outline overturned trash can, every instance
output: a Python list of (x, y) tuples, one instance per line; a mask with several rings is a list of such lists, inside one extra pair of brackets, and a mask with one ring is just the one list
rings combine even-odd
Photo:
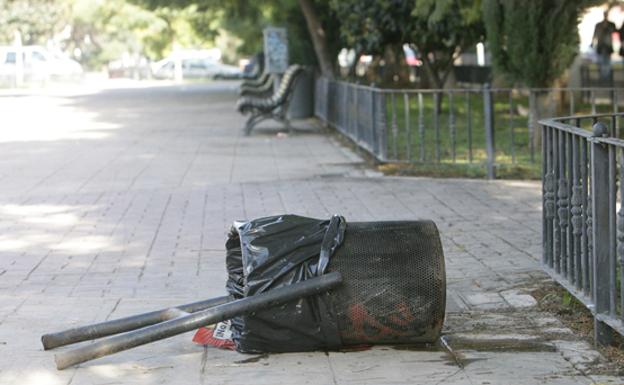
[(343, 217), (334, 216), (329, 221), (290, 215), (263, 218), (234, 225), (226, 245), (228, 274), (227, 289), (234, 298), (243, 298), (288, 285), (330, 272), (339, 272), (344, 279), (341, 285), (323, 294), (294, 301), (281, 306), (234, 318), (231, 322), (232, 338), (238, 351), (251, 353), (266, 352), (286, 352), (325, 349), (336, 349), (342, 346), (367, 344), (430, 343), (439, 338), (445, 314), (445, 268), (442, 247), (438, 231), (432, 221), (360, 222), (347, 223)]
[(44, 335), (42, 341), (45, 350), (80, 342), (111, 336), (80, 347), (63, 351), (55, 355), (56, 365), (60, 369), (183, 333), (227, 321), (234, 347), (242, 353), (307, 351), (321, 349), (338, 349), (344, 346), (379, 344), (414, 344), (435, 342), (439, 337), (445, 316), (445, 277), (444, 258), (439, 233), (432, 221), (357, 222), (349, 223), (340, 215), (324, 220), (291, 215), (281, 215), (234, 223), (226, 243), (227, 289), (229, 295)]

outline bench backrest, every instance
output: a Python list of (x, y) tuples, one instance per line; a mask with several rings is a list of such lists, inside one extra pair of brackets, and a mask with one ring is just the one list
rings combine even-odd
[(293, 91), (295, 82), (297, 78), (303, 71), (304, 67), (299, 65), (290, 65), (286, 71), (283, 76), (278, 89), (271, 97), (273, 103), (279, 105), (285, 102), (291, 95)]
[(245, 81), (241, 84), (241, 88), (255, 88), (264, 85), (271, 78), (271, 74), (266, 72), (264, 72), (256, 79), (252, 79)]
[(274, 83), (274, 76), (270, 75), (268, 80), (263, 84), (257, 87), (241, 87), (240, 92), (240, 96), (256, 96), (265, 95), (266, 98), (271, 95), (273, 91)]

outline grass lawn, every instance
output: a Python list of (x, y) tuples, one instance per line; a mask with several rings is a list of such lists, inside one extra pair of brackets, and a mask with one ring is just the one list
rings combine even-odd
[[(438, 123), (436, 131), (435, 96), (430, 93), (422, 93), (422, 116), (419, 107), (419, 98), (417, 94), (409, 94), (406, 100), (404, 93), (386, 94), (388, 136), (387, 141), (387, 157), (395, 163), (381, 167), (387, 173), (445, 176), (481, 177), (485, 175), (486, 147), (483, 94), (479, 92), (457, 92), (450, 98), (449, 93), (441, 94), (441, 107), (437, 119)], [(495, 151), (498, 177), (527, 179), (540, 177), (541, 158), (541, 145), (535, 148), (532, 157), (529, 142), (528, 95), (514, 92), (511, 97), (508, 91), (493, 93), (495, 116)], [(570, 115), (570, 100), (567, 93), (560, 100), (551, 102), (551, 110), (558, 116)], [(575, 114), (590, 114), (592, 110), (590, 97), (582, 98), (580, 94), (574, 97)], [(596, 97), (596, 113), (611, 113), (613, 109), (610, 99)]]

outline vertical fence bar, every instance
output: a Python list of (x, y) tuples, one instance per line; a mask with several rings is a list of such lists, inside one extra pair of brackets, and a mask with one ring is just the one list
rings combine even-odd
[(439, 128), (441, 108), (440, 94), (436, 91), (433, 95), (434, 95), (434, 120), (435, 142), (435, 151), (436, 163), (440, 163), (441, 159), (440, 126)]
[(472, 134), (472, 110), (471, 95), (470, 91), (466, 91), (466, 107), (467, 115), (466, 119), (467, 129), (468, 153), (468, 158), (469, 164), (473, 162)]
[(596, 114), (596, 101), (595, 90), (593, 89), (590, 90), (591, 109), (591, 114), (594, 115)]
[(350, 137), (357, 143), (357, 129), (358, 125), (357, 106), (357, 86), (353, 85), (349, 85), (350, 95), (350, 121), (351, 123), (348, 128), (348, 132)]
[(349, 137), (348, 132), (349, 132), (350, 118), (349, 96), (349, 92), (351, 87), (347, 87), (346, 84), (338, 83), (341, 86), (339, 87), (342, 92), (344, 101), (343, 102), (343, 115), (336, 120), (340, 122), (340, 129), (343, 133)]
[(356, 143), (361, 141), (361, 123), (359, 113), (359, 100), (360, 88), (356, 86), (352, 86), (354, 97), (353, 103), (354, 123), (354, 129), (352, 132), (353, 137), (356, 139)]
[(558, 219), (558, 213), (557, 188), (558, 184), (557, 179), (559, 177), (560, 161), (559, 152), (560, 154), (560, 147), (559, 143), (560, 141), (561, 131), (557, 130), (553, 130), (553, 188), (555, 211), (555, 215), (553, 221), (553, 238), (554, 242), (553, 259), (552, 263), (555, 271), (558, 275), (561, 272), (560, 267), (561, 243), (561, 230), (560, 223)]
[(346, 83), (344, 83), (344, 92), (346, 111), (344, 123), (343, 128), (344, 133), (350, 138), (353, 139), (353, 136), (351, 135), (353, 123), (353, 108), (352, 104), (353, 86)]
[(331, 125), (335, 127), (335, 125), (331, 118), (332, 118), (332, 104), (331, 102), (333, 99), (334, 103), (334, 109), (336, 104), (339, 102), (335, 100), (335, 92), (331, 92), (333, 91), (333, 82), (327, 82), (327, 95), (326, 93), (328, 100), (326, 104), (325, 102), (326, 109), (325, 114), (326, 112), (326, 119), (329, 123)]
[(609, 304), (609, 312), (612, 317), (615, 317), (616, 313), (616, 304), (617, 268), (617, 225), (616, 220), (617, 216), (616, 209), (617, 192), (616, 171), (616, 148), (612, 145), (608, 145), (608, 159), (609, 165), (608, 169), (609, 185), (609, 198), (608, 202), (609, 218)]
[(410, 115), (411, 111), (410, 110), (410, 104), (409, 97), (408, 93), (404, 93), (404, 117), (405, 131), (406, 153), (407, 162), (411, 161), (411, 145), (412, 147), (411, 138), (411, 134)]
[[(614, 114), (619, 114), (619, 101), (618, 90), (614, 88), (613, 92), (614, 108)], [(616, 115), (615, 120), (615, 136), (620, 139), (620, 126), (618, 117)]]
[(574, 272), (573, 281), (577, 290), (582, 290), (582, 280), (581, 271), (582, 261), (581, 239), (583, 231), (583, 213), (582, 188), (580, 183), (579, 144), (579, 137), (572, 134), (572, 189), (571, 206), (573, 238)]
[(348, 132), (350, 137), (357, 143), (358, 116), (357, 115), (357, 87), (353, 85), (349, 85), (350, 95), (350, 124), (348, 128)]
[(425, 131), (424, 110), (424, 106), (423, 93), (419, 91), (418, 95), (418, 99), (419, 121), (418, 125), (419, 129), (419, 148), (420, 162), (425, 162), (426, 157), (425, 150)]
[(397, 121), (396, 100), (396, 96), (395, 92), (391, 92), (391, 124), (392, 142), (393, 160), (397, 160), (398, 156), (398, 126)]
[(327, 111), (329, 110), (330, 92), (331, 83), (328, 81), (324, 81), (324, 95), (326, 96), (326, 100), (323, 104), (324, 111), (323, 112), (325, 117), (329, 122), (328, 116), (329, 112)]
[[(343, 95), (343, 84), (333, 81), (329, 82), (328, 93), (329, 102), (328, 105), (328, 114), (330, 117), (330, 121), (334, 126), (338, 127), (340, 123), (338, 117), (345, 115), (339, 109), (341, 106), (346, 108), (342, 102), (339, 96)], [(346, 109), (344, 112), (346, 113)]]
[(377, 126), (375, 108), (375, 94), (372, 88), (369, 88), (368, 92), (369, 92), (370, 103), (369, 108), (370, 129), (371, 151), (377, 156), (379, 156), (379, 147), (377, 131)]
[(617, 227), (618, 225), (617, 240), (618, 240), (617, 253), (619, 258), (620, 272), (620, 311), (621, 319), (624, 323), (624, 148), (621, 149), (620, 166), (620, 209), (618, 212), (618, 220)]
[(332, 126), (334, 126), (338, 131), (347, 136), (346, 126), (349, 120), (348, 91), (347, 86), (340, 82), (331, 81), (328, 90), (328, 120)]
[(589, 294), (593, 299), (594, 285), (593, 279), (594, 273), (594, 246), (593, 234), (594, 230), (593, 221), (593, 212), (592, 205), (593, 207), (592, 186), (592, 158), (591, 156), (592, 142), (587, 140), (588, 161), (587, 165), (588, 169), (588, 187), (589, 191), (587, 199), (587, 216), (586, 220), (587, 224), (587, 241), (588, 263), (589, 285)]
[(567, 246), (568, 256), (567, 260), (568, 276), (568, 280), (573, 283), (575, 282), (575, 268), (576, 270), (575, 258), (574, 237), (572, 223), (572, 215), (571, 211), (572, 207), (572, 198), (573, 178), (574, 172), (573, 167), (574, 163), (573, 158), (573, 133), (566, 133), (566, 162), (567, 160), (566, 168), (567, 172), (566, 177), (566, 189), (567, 187), (566, 195), (567, 201), (566, 212), (567, 222), (566, 226), (567, 232)]
[(535, 160), (535, 132), (537, 124), (538, 118), (538, 106), (536, 92), (538, 91), (529, 90), (529, 106), (528, 129), (528, 143), (530, 159), (532, 164)]
[(543, 214), (543, 264), (552, 269), (553, 265), (553, 221), (555, 217), (555, 176), (553, 172), (553, 143), (552, 139), (553, 133), (553, 129), (543, 125), (543, 139), (542, 143), (543, 149), (543, 155), (542, 159), (543, 165), (542, 169), (543, 177), (543, 197), (544, 201)]
[(510, 144), (510, 149), (512, 160), (512, 164), (516, 164), (515, 143), (514, 117), (513, 90), (509, 90), (509, 122)]
[(379, 156), (381, 161), (386, 161), (388, 157), (387, 154), (388, 150), (387, 141), (388, 136), (387, 129), (387, 105), (386, 96), (384, 92), (380, 90), (376, 90), (375, 104), (376, 106), (376, 113), (375, 111), (377, 126), (377, 140), (379, 151)]
[[(581, 242), (582, 260), (582, 268), (583, 291), (585, 295), (589, 296), (591, 287), (590, 286), (590, 261), (591, 255), (589, 251), (589, 243), (588, 234), (591, 230), (588, 225), (588, 220), (591, 216), (591, 213), (589, 209), (589, 196), (588, 161), (588, 153), (587, 149), (588, 145), (587, 140), (583, 138), (580, 142), (581, 148), (581, 167), (580, 171), (582, 191), (582, 203), (584, 210), (582, 226)], [(580, 118), (577, 123), (577, 127), (580, 127)]]
[(342, 104), (338, 97), (338, 92), (336, 84), (333, 82), (328, 82), (328, 90), (327, 95), (328, 99), (327, 106), (327, 119), (329, 123), (339, 131), (340, 131), (337, 123), (335, 119), (335, 115), (337, 115), (336, 111)]
[(560, 231), (560, 253), (559, 257), (560, 271), (561, 275), (566, 276), (567, 272), (568, 246), (567, 242), (568, 216), (568, 192), (566, 176), (566, 170), (567, 166), (566, 157), (566, 141), (567, 133), (563, 131), (559, 131), (558, 150), (559, 159), (558, 192), (557, 196), (558, 216)]
[(452, 162), (456, 164), (456, 126), (454, 110), (454, 95), (453, 91), (450, 91), (448, 96), (449, 112), (449, 126), (450, 134), (451, 148), (451, 152)]
[(483, 89), (484, 111), (484, 121), (487, 161), (487, 176), (490, 180), (495, 178), (495, 152), (494, 111), (494, 107), (492, 95), (489, 85), (486, 85)]
[[(603, 277), (609, 277), (609, 262), (610, 247), (609, 242), (611, 237), (609, 229), (610, 222), (609, 213), (609, 150), (603, 145), (596, 142), (591, 142), (591, 182), (592, 216), (593, 270), (593, 286), (592, 295), (596, 316), (608, 314), (610, 310), (609, 291), (610, 281)], [(596, 317), (594, 321), (594, 340), (598, 343), (605, 345), (610, 343), (612, 339), (612, 332), (610, 328)], [(608, 133), (607, 127), (600, 122), (593, 125), (593, 135), (600, 138)]]
[(575, 91), (571, 90), (569, 92), (568, 90), (569, 96), (569, 115), (571, 116), (575, 115), (575, 97), (574, 92)]

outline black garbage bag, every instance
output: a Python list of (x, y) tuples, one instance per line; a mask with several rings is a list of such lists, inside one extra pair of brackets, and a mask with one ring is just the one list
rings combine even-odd
[[(247, 222), (236, 222), (230, 231), (226, 245), (226, 264), (228, 272), (227, 290), (236, 299), (246, 297), (322, 275), (326, 270), (331, 257), (343, 241), (346, 224), (344, 217), (334, 215), (329, 221), (290, 215), (281, 215), (257, 219)], [(291, 302), (281, 306), (231, 320), (232, 338), (238, 351), (247, 353), (307, 351), (324, 348), (335, 349), (341, 346), (336, 317), (328, 293)]]

